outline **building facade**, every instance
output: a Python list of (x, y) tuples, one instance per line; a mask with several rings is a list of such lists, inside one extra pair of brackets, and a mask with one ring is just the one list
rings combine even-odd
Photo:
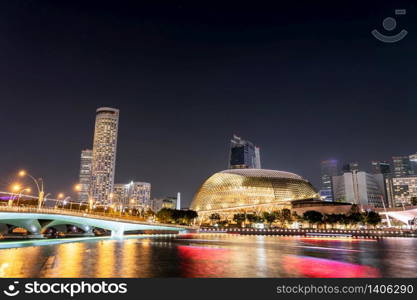
[(261, 167), (260, 151), (259, 147), (255, 146), (252, 142), (244, 140), (238, 136), (234, 135), (230, 143), (229, 169), (251, 168), (260, 169)]
[(89, 198), (89, 194), (91, 182), (92, 170), (93, 151), (89, 149), (86, 149), (81, 152), (80, 166), (79, 181), (79, 187), (78, 198), (79, 202), (88, 202)]
[(323, 199), (325, 201), (334, 201), (333, 194), (332, 181), (332, 177), (338, 175), (338, 161), (333, 159), (329, 159), (331, 160), (325, 160), (321, 162), (321, 184), (320, 195)]
[(315, 199), (319, 199), (319, 196), (312, 184), (297, 174), (282, 171), (259, 169), (229, 169), (214, 174), (204, 181), (196, 193), (191, 204), (190, 209), (197, 211), (201, 221), (205, 219), (213, 213), (217, 213), (228, 219), (232, 218), (235, 213), (261, 213), (264, 211), (271, 211), (284, 208), (290, 208), (292, 201), (298, 200)]
[(414, 175), (411, 164), (409, 156), (394, 156), (392, 157), (393, 163), (393, 176), (396, 177), (403, 177), (410, 176)]
[(385, 161), (372, 161), (371, 163), (372, 169), (372, 173), (375, 174), (382, 174), (387, 175), (391, 173), (391, 167), (389, 163)]
[(348, 172), (358, 172), (359, 170), (359, 163), (357, 162), (351, 162), (343, 164), (342, 169), (343, 173)]
[(119, 111), (118, 109), (106, 107), (97, 108), (93, 145), (92, 175), (91, 180), (90, 195), (93, 201), (103, 204), (107, 204), (111, 203), (111, 198), (109, 197), (113, 190), (116, 162), (117, 138), (118, 133)]
[(166, 197), (164, 198), (156, 198), (152, 200), (152, 210), (156, 213), (163, 208), (176, 209), (178, 209), (178, 204), (177, 206), (178, 200), (178, 198), (176, 197)]
[(346, 202), (362, 206), (373, 207), (383, 207), (385, 202), (384, 183), (384, 178), (382, 174), (371, 174), (362, 171), (358, 172), (347, 172), (339, 176), (332, 177), (333, 185), (334, 200), (338, 202)]
[(417, 176), (410, 176), (406, 177), (396, 177), (387, 179), (387, 186), (389, 202), (391, 207), (400, 207), (404, 205), (411, 205), (411, 198), (417, 197)]
[(127, 184), (114, 184), (114, 187), (112, 195), (112, 203), (121, 207), (131, 209), (147, 209), (151, 208), (151, 202), (150, 198), (151, 192), (151, 184), (144, 182), (133, 182), (133, 181)]
[(409, 155), (410, 165), (411, 163), (411, 169), (413, 173), (413, 175), (417, 175), (417, 153)]

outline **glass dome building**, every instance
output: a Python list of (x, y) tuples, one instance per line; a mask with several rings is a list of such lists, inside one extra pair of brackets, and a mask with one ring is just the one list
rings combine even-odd
[(295, 200), (312, 199), (319, 199), (319, 195), (310, 182), (307, 181), (297, 174), (281, 171), (261, 169), (231, 169), (216, 173), (208, 178), (201, 186), (196, 193), (192, 202), (190, 208), (198, 212), (199, 216), (203, 219), (213, 213), (218, 213), (222, 215), (232, 215), (236, 213), (247, 212), (245, 213), (269, 211), (291, 206), (291, 202)]

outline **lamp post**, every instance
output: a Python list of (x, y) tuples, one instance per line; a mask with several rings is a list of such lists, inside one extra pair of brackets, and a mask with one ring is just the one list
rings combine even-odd
[(38, 208), (41, 208), (44, 198), (44, 183), (42, 178), (36, 179), (30, 174), (25, 171), (26, 170), (22, 170), (17, 174), (21, 177), (27, 176), (31, 178), (35, 184), (37, 188), (38, 192)]
[(26, 192), (30, 193), (31, 191), (31, 189), (29, 188), (26, 188), (22, 189), (19, 193), (19, 194), (17, 198), (17, 206), (19, 206), (20, 199), (22, 195), (22, 193), (26, 191)]

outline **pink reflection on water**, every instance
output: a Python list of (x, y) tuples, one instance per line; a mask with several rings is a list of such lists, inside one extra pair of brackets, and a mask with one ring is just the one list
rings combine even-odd
[(294, 271), (298, 272), (299, 276), (319, 278), (373, 278), (380, 277), (379, 269), (369, 266), (349, 263), (326, 259), (303, 256), (286, 255), (283, 259), (283, 268), (288, 273), (294, 273)]
[(211, 247), (202, 247), (181, 245), (177, 247), (180, 260), (181, 275), (185, 277), (220, 277), (224, 276), (227, 269), (227, 264), (230, 258), (229, 256), (230, 252), (228, 249)]

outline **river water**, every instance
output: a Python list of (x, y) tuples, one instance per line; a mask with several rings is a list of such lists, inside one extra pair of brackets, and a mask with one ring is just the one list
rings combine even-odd
[(163, 237), (126, 238), (121, 240), (103, 239), (95, 239), (76, 242), (55, 244), (46, 244), (42, 246), (28, 246), (17, 248), (0, 249), (0, 277), (137, 277), (141, 278), (158, 277), (332, 277), (417, 277), (417, 239), (399, 238), (388, 238), (379, 240), (365, 239), (285, 237), (281, 236), (253, 236), (218, 234), (188, 234), (179, 236)]

